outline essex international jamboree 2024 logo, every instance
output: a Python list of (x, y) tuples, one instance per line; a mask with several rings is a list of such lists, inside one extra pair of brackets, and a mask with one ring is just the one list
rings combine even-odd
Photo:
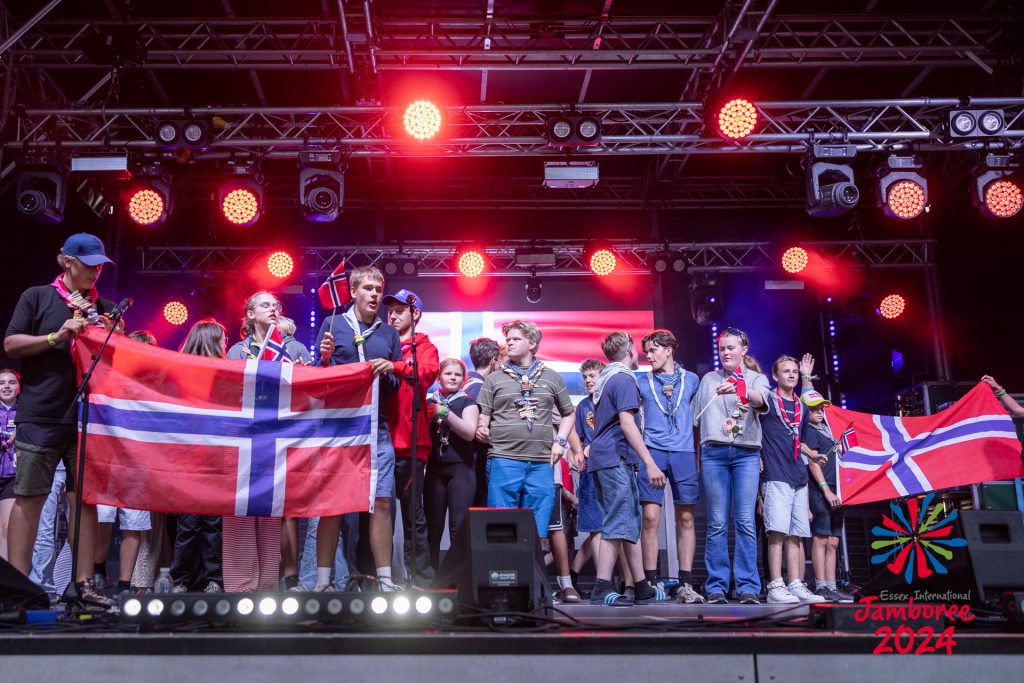
[(957, 643), (954, 639), (955, 621), (968, 622), (975, 619), (968, 604), (953, 604), (969, 602), (970, 590), (963, 593), (951, 591), (941, 593), (913, 588), (914, 583), (949, 573), (949, 567), (968, 542), (955, 534), (958, 512), (954, 509), (945, 515), (942, 505), (931, 505), (935, 494), (929, 494), (922, 499), (910, 498), (904, 506), (895, 502), (890, 503), (890, 514), (883, 514), (882, 524), (872, 529), (872, 564), (884, 566), (884, 570), (902, 578), (908, 586), (905, 592), (882, 590), (878, 596), (866, 596), (853, 617), (859, 622), (874, 621), (879, 622), (935, 620), (940, 624), (951, 623), (941, 631), (929, 625), (914, 629), (904, 623), (894, 629), (888, 625), (879, 626), (874, 635), (881, 638), (873, 653), (921, 654), (935, 652), (950, 654)]

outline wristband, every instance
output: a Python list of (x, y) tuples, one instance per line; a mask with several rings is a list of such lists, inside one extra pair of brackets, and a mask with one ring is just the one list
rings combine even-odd
[(829, 486), (828, 485), (827, 482), (823, 481), (818, 483), (819, 487), (825, 488)]
[(995, 395), (997, 398), (1001, 398), (1003, 396), (1007, 394), (1006, 390), (1004, 389), (996, 393)]
[(569, 444), (566, 438), (560, 436), (556, 436), (554, 440), (555, 443), (564, 449), (568, 448)]
[(446, 419), (450, 411), (449, 407), (446, 405), (444, 405), (439, 408), (438, 413), (438, 418), (444, 420), (442, 419)]
[(55, 346), (56, 343), (55, 338), (55, 333), (52, 332), (47, 335), (47, 341), (50, 346)]

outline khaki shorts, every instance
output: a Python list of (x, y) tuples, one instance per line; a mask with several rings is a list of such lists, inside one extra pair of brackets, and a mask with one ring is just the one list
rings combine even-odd
[(42, 447), (15, 441), (15, 447), (18, 458), (14, 491), (16, 496), (30, 496), (49, 495), (52, 486), (58, 462), (63, 461), (67, 472), (67, 492), (75, 492), (74, 476), (77, 439), (56, 446)]

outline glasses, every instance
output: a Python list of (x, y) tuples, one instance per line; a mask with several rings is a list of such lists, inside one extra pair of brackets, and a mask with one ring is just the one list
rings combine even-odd
[(281, 311), (282, 307), (280, 303), (276, 302), (270, 302), (264, 301), (257, 304), (256, 308), (263, 310), (268, 310)]
[(734, 336), (738, 337), (742, 339), (746, 338), (745, 333), (737, 328), (733, 327), (727, 327), (722, 329), (718, 337), (729, 335), (727, 336)]

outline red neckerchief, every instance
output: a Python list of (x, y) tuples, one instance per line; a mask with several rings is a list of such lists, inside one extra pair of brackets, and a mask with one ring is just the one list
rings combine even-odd
[(793, 416), (792, 421), (789, 417), (785, 408), (781, 394), (777, 387), (775, 393), (778, 400), (778, 406), (780, 417), (792, 436), (794, 447), (794, 460), (798, 459), (800, 446), (799, 429), (802, 411), (800, 399), (795, 397)]
[[(63, 281), (64, 274), (59, 274), (51, 284), (62, 298), (68, 307), (74, 311), (79, 311), (79, 308), (70, 302), (71, 293)], [(94, 305), (99, 298), (95, 288), (85, 292), (81, 293), (84, 298), (89, 299)]]

